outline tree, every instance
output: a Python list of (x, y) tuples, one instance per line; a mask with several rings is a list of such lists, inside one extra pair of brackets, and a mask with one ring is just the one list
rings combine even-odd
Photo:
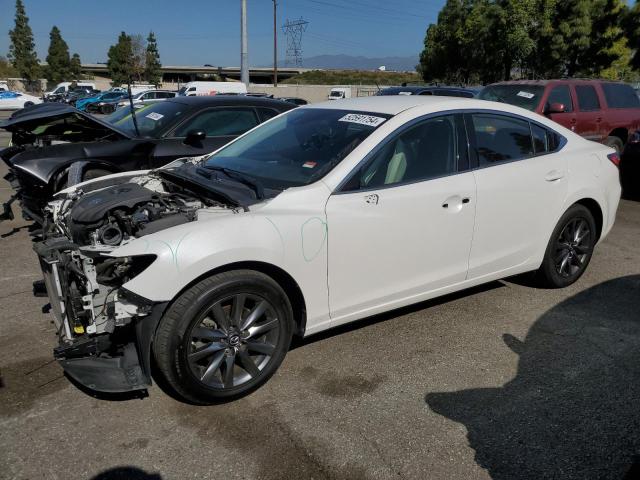
[(133, 67), (132, 72), (132, 76), (135, 81), (141, 81), (144, 75), (146, 63), (146, 48), (143, 36), (139, 34), (131, 35), (132, 57)]
[(13, 64), (19, 75), (28, 81), (34, 81), (38, 79), (39, 75), (39, 67), (37, 55), (35, 51), (35, 44), (33, 38), (33, 33), (29, 25), (29, 22), (22, 0), (16, 0), (16, 9), (14, 29), (9, 32), (11, 43), (9, 49), (9, 57)]
[(45, 76), (48, 81), (56, 84), (68, 78), (70, 74), (70, 61), (68, 45), (63, 39), (57, 26), (53, 26), (50, 35), (50, 43), (46, 60), (48, 65), (45, 71)]
[(640, 2), (636, 1), (635, 5), (627, 11), (623, 23), (626, 35), (628, 37), (630, 49), (634, 52), (632, 59), (630, 61), (630, 65), (636, 70), (640, 71)]
[(161, 80), (161, 66), (159, 53), (156, 39), (154, 34), (151, 30), (147, 38), (146, 57), (144, 76), (146, 81), (151, 84), (158, 85)]
[(75, 80), (81, 78), (81, 61), (80, 57), (78, 53), (74, 53), (70, 61), (70, 76)]
[(129, 81), (134, 69), (134, 65), (132, 43), (131, 37), (124, 32), (121, 32), (117, 43), (109, 48), (107, 65), (109, 73), (111, 77), (113, 86), (119, 86)]
[[(439, 80), (450, 82), (487, 82), (509, 79), (514, 76), (532, 78), (565, 76), (600, 76), (604, 73), (611, 78), (628, 78), (631, 51), (640, 47), (640, 8), (636, 2), (631, 14), (624, 0), (447, 0), (439, 14), (437, 23), (428, 27), (419, 70), (426, 81)], [(636, 68), (640, 67), (640, 54), (636, 54), (631, 62)]]

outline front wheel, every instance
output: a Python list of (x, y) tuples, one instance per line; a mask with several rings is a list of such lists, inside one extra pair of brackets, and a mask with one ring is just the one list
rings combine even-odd
[(270, 277), (258, 272), (247, 270), (237, 270), (212, 276), (198, 283), (183, 293), (169, 308), (161, 321), (156, 334), (153, 348), (158, 369), (171, 388), (182, 397), (191, 402), (201, 404), (213, 404), (231, 400), (247, 395), (265, 383), (275, 372), (285, 357), (291, 341), (293, 321), (291, 305), (284, 291)]
[(538, 279), (543, 287), (554, 288), (561, 288), (571, 285), (581, 277), (589, 264), (597, 238), (597, 233), (594, 218), (590, 211), (582, 205), (576, 204), (569, 208), (561, 218), (556, 227), (549, 241), (542, 264), (537, 273)]

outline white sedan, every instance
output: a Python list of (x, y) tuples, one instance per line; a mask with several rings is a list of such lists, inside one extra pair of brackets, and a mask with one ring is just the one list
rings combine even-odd
[(534, 272), (540, 285), (564, 288), (582, 276), (597, 245), (612, 228), (621, 192), (615, 150), (584, 139), (542, 116), (505, 104), (449, 97), (379, 96), (304, 106), (272, 119), (208, 156), (175, 163), (163, 169), (104, 177), (61, 192), (49, 207), (50, 217), (44, 241), (36, 245), (61, 340), (55, 354), (69, 375), (85, 385), (103, 391), (134, 390), (149, 387), (151, 354), (167, 384), (188, 401), (207, 404), (237, 398), (259, 387), (275, 372), (285, 356), (293, 335), (306, 336), (355, 320), (523, 272)]
[(42, 103), (42, 99), (28, 94), (12, 91), (0, 92), (0, 110), (12, 110), (19, 109), (33, 105)]

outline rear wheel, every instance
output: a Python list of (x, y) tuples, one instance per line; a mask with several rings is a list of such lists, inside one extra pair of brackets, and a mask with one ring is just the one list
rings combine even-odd
[(34, 105), (34, 103), (30, 101), (28, 101), (24, 103), (23, 107), (29, 107)]
[(549, 241), (542, 264), (537, 273), (538, 278), (543, 287), (560, 288), (568, 286), (577, 281), (587, 268), (592, 255), (597, 233), (594, 218), (590, 211), (582, 205), (576, 204), (569, 208), (561, 218), (556, 227)]
[(605, 139), (604, 144), (616, 150), (616, 152), (620, 154), (622, 151), (624, 147), (623, 141), (618, 137), (614, 136), (610, 136)]
[(290, 304), (286, 295), (279, 285), (266, 275), (251, 270), (239, 270), (219, 274), (203, 280), (186, 291), (173, 303), (160, 322), (154, 342), (154, 355), (160, 372), (169, 385), (182, 397), (194, 403), (211, 404), (232, 400), (248, 394), (266, 382), (276, 370), (283, 360), (291, 342), (293, 318)]

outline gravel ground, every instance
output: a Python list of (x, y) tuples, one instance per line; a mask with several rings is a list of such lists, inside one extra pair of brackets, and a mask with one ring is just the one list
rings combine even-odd
[[(640, 202), (622, 200), (613, 232), (597, 249), (589, 269), (577, 284), (562, 290), (536, 290), (512, 278), (366, 320), (307, 339), (290, 351), (279, 372), (259, 391), (235, 403), (211, 407), (195, 407), (178, 402), (155, 386), (147, 397), (117, 401), (94, 398), (71, 385), (51, 356), (56, 337), (48, 316), (41, 313), (43, 299), (31, 296), (31, 284), (40, 274), (23, 220), (0, 223), (0, 375), (0, 479), (348, 479), (606, 479), (640, 478)], [(11, 194), (7, 183), (0, 183), (0, 196), (3, 201)], [(0, 145), (6, 144), (7, 135), (0, 135)]]

